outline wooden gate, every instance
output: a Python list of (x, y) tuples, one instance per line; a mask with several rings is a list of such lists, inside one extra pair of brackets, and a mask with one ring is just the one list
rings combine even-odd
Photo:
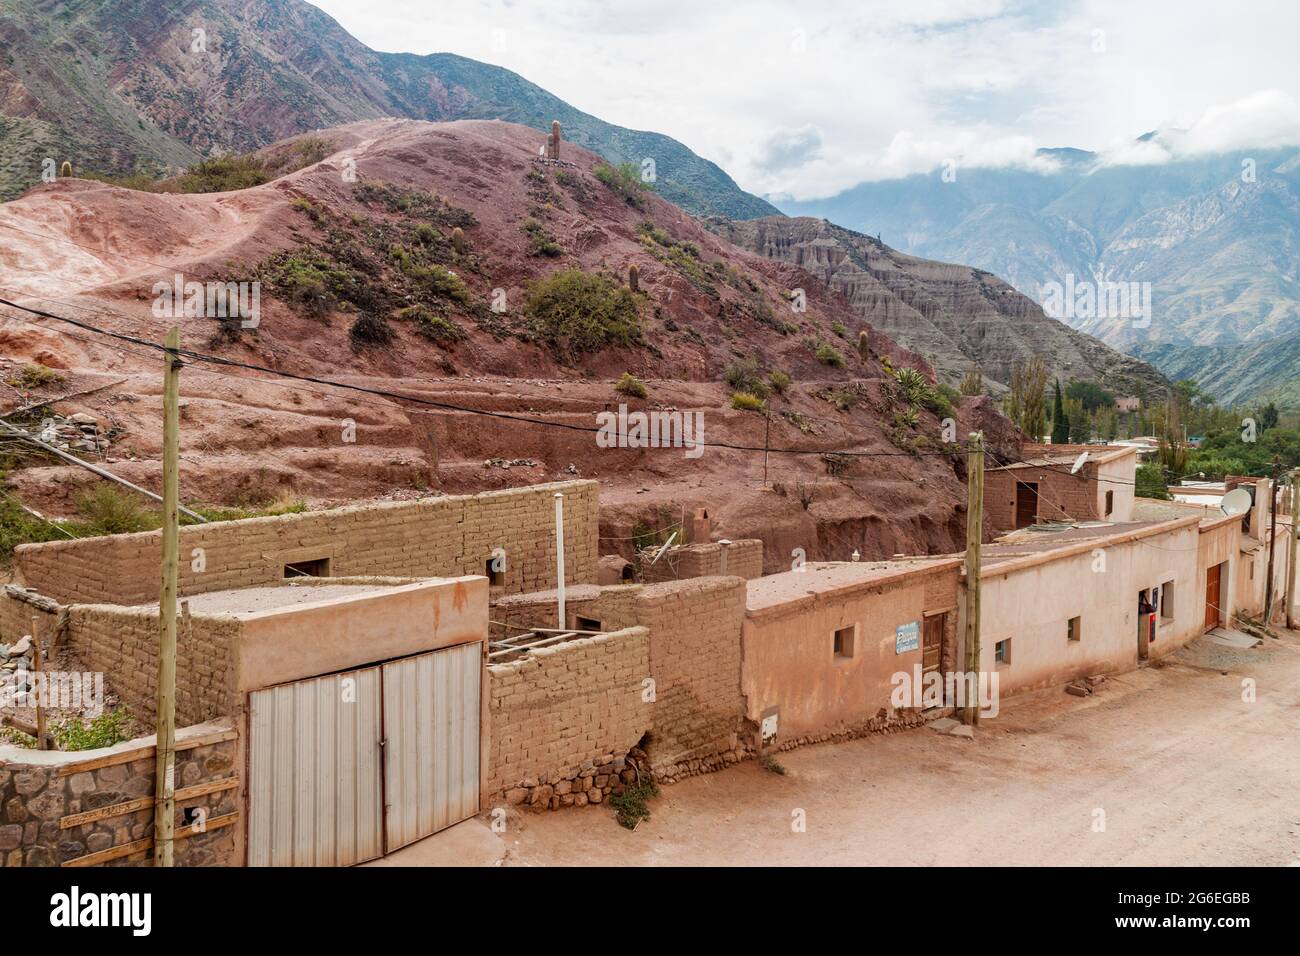
[(255, 866), (348, 866), (384, 855), (478, 812), (482, 644), (471, 643), (348, 672), (286, 684), (249, 694), (248, 864)]
[(1205, 603), (1204, 630), (1208, 631), (1219, 626), (1221, 618), (1222, 564), (1218, 564), (1207, 569), (1206, 594)]

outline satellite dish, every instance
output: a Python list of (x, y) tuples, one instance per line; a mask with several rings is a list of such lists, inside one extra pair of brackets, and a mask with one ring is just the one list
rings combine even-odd
[(1078, 456), (1071, 469), (1071, 474), (1077, 474), (1086, 462), (1089, 456), (1089, 452), (1085, 451)]
[(1249, 492), (1243, 488), (1237, 488), (1225, 494), (1220, 503), (1221, 511), (1226, 515), (1241, 515), (1251, 510), (1253, 506), (1253, 500)]

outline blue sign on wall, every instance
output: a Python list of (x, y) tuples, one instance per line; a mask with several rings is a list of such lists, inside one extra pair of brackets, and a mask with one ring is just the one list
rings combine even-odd
[(896, 627), (896, 653), (900, 654), (906, 652), (916, 650), (920, 647), (920, 622), (914, 621)]

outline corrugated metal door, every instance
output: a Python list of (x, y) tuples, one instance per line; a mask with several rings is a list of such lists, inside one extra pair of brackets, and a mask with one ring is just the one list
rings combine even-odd
[(279, 686), (250, 694), (248, 863), (253, 866), (346, 866), (382, 856), (380, 711), (381, 707), (380, 670), (374, 667)]
[(482, 647), (475, 642), (383, 665), (384, 703), (384, 750), (387, 852), (391, 852), (471, 816), (478, 812), (479, 782), (479, 734)]

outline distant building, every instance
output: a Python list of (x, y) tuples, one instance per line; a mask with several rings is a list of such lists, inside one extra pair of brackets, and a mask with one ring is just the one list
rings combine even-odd
[(1124, 413), (1138, 412), (1141, 408), (1141, 399), (1137, 397), (1121, 397), (1116, 399), (1115, 405), (1117, 412)]

